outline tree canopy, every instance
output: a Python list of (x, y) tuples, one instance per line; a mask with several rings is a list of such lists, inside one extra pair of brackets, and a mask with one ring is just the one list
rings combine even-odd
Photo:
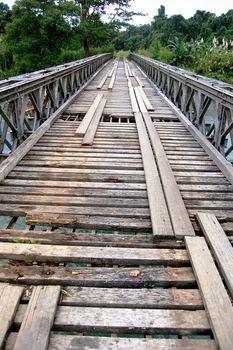
[(185, 19), (180, 13), (172, 16), (167, 15), (165, 6), (160, 6), (151, 23), (137, 26), (131, 24), (130, 20), (136, 13), (130, 10), (134, 0), (16, 0), (11, 12), (7, 5), (2, 2), (0, 4), (0, 33), (4, 33), (0, 43), (0, 69), (5, 75), (27, 72), (66, 62), (96, 53), (117, 50), (149, 50), (154, 58), (161, 59), (167, 55), (167, 60), (173, 64), (178, 64), (182, 61), (188, 61), (190, 56), (187, 48), (191, 45), (208, 46), (215, 40), (219, 45), (233, 44), (233, 9), (218, 17), (214, 13), (198, 10), (191, 18)]

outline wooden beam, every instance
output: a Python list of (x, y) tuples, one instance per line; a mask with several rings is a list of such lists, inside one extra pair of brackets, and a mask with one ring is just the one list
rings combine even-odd
[(104, 109), (107, 101), (107, 99), (102, 99), (98, 107), (88, 128), (83, 140), (82, 145), (92, 145), (94, 141), (95, 136), (100, 120), (103, 114)]
[(148, 111), (154, 111), (154, 107), (151, 104), (144, 91), (142, 87), (143, 86), (139, 86), (139, 87), (134, 88), (137, 89), (140, 93), (141, 96)]
[(142, 113), (146, 113), (147, 112), (147, 108), (141, 95), (139, 90), (136, 88), (134, 88), (134, 90), (136, 97), (139, 107), (139, 108)]
[(133, 87), (129, 87), (129, 91), (131, 102), (133, 112), (136, 113), (140, 111), (139, 108), (137, 100), (135, 96), (134, 88)]
[(75, 246), (48, 245), (16, 243), (0, 243), (0, 257), (14, 260), (25, 261), (43, 261), (60, 262), (95, 263), (105, 264), (105, 263), (133, 265), (136, 264), (143, 264), (147, 265), (156, 264), (162, 265), (173, 264), (187, 265), (189, 263), (189, 259), (185, 249), (162, 249), (136, 248), (94, 247), (88, 246), (83, 249), (83, 247)]
[(60, 294), (60, 286), (39, 286), (34, 288), (21, 325), (13, 350), (47, 350), (48, 345), (49, 341), (50, 332), (52, 327)]
[(221, 350), (227, 350), (232, 349), (233, 339), (233, 311), (232, 304), (226, 291), (213, 259), (204, 238), (200, 237), (185, 237), (186, 244), (190, 257), (193, 268), (203, 299), (215, 339), (218, 345)]
[[(173, 339), (135, 339), (115, 337), (98, 337), (82, 336), (60, 335), (52, 335), (50, 339), (49, 350), (55, 350), (74, 349), (74, 343), (76, 349), (92, 349), (99, 350), (107, 349), (116, 350), (122, 349), (127, 350), (137, 349), (144, 350), (150, 350), (154, 349), (159, 350), (201, 350), (217, 350), (214, 340), (207, 339), (209, 340)], [(12, 332), (6, 345), (6, 350), (12, 350), (15, 339), (15, 334)]]
[(174, 231), (176, 237), (181, 237), (187, 235), (195, 235), (191, 222), (179, 189), (177, 184), (172, 170), (165, 152), (158, 133), (154, 124), (151, 119), (149, 113), (143, 113), (143, 118), (147, 128), (153, 150), (155, 155), (160, 176), (171, 220)]
[(222, 273), (231, 295), (233, 298), (233, 249), (229, 240), (221, 226), (218, 221), (215, 215), (208, 213), (198, 213), (197, 216), (199, 223), (208, 242), (219, 268)]
[(78, 128), (77, 127), (76, 134), (78, 136), (84, 136), (87, 131), (88, 128), (97, 109), (104, 95), (102, 94), (97, 94), (97, 95), (94, 101), (86, 114)]
[(139, 138), (140, 145), (144, 167), (147, 189), (150, 209), (153, 232), (155, 236), (173, 236), (174, 234), (171, 223), (167, 206), (162, 187), (157, 167), (155, 161), (154, 156), (144, 122), (143, 118), (141, 113), (135, 113), (135, 117)]
[(14, 320), (15, 315), (18, 308), (19, 303), (24, 290), (24, 288), (22, 287), (1, 283), (0, 286), (0, 319), (1, 317), (0, 324), (0, 349), (3, 349), (4, 342), (8, 331), (10, 328)]

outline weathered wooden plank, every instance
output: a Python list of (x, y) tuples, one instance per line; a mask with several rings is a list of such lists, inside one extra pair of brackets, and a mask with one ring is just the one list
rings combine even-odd
[(146, 267), (136, 268), (140, 272), (137, 277), (133, 277), (132, 274), (135, 270), (135, 267), (127, 268), (119, 268), (103, 267), (99, 268), (93, 267), (89, 268), (83, 267), (58, 267), (45, 265), (43, 266), (22, 266), (8, 265), (6, 266), (0, 266), (0, 281), (21, 284), (38, 285), (38, 284), (86, 287), (127, 288), (155, 288), (159, 287), (170, 288), (196, 288), (196, 281), (191, 268), (187, 267), (165, 267), (157, 266), (156, 268)]
[(69, 306), (82, 306), (120, 308), (155, 309), (157, 308), (162, 309), (179, 309), (194, 310), (203, 309), (203, 305), (199, 291), (196, 289), (188, 289), (190, 290), (172, 288), (168, 289), (154, 288), (156, 289), (121, 289), (107, 288), (67, 287), (59, 304)]
[(148, 111), (154, 111), (154, 107), (153, 107), (145, 93), (145, 92), (142, 87), (143, 86), (139, 86), (139, 87), (134, 88), (137, 89), (139, 92), (141, 96)]
[(50, 333), (53, 323), (60, 294), (60, 286), (39, 286), (34, 288), (28, 305), (27, 307), (25, 304), (26, 310), (16, 341), (14, 345), (13, 350), (46, 350), (48, 346)]
[(127, 183), (118, 178), (113, 176), (108, 182), (97, 181), (93, 181), (89, 182), (66, 180), (68, 181), (57, 181), (49, 180), (51, 181), (33, 180), (29, 180), (6, 179), (4, 182), (5, 185), (12, 186), (29, 186), (46, 187), (55, 188), (53, 187), (72, 188), (78, 188), (101, 189), (110, 189), (115, 190), (113, 189), (124, 190), (146, 190), (146, 184), (138, 181), (133, 183), (129, 182)]
[(105, 107), (107, 101), (106, 99), (102, 99), (102, 100), (97, 108), (92, 120), (87, 130), (82, 142), (83, 145), (92, 145), (94, 140), (97, 129)]
[(107, 230), (137, 232), (137, 233), (141, 232), (144, 233), (148, 232), (151, 233), (152, 231), (151, 220), (148, 218), (142, 218), (138, 217), (130, 218), (111, 216), (91, 216), (87, 214), (85, 215), (79, 215), (77, 210), (77, 215), (71, 214), (63, 214), (63, 211), (59, 214), (55, 214), (46, 212), (43, 212), (43, 208), (38, 208), (38, 211), (33, 211), (26, 215), (26, 219), (25, 220), (28, 225), (41, 225), (53, 227), (57, 227), (80, 228), (98, 230)]
[(195, 274), (203, 299), (215, 339), (221, 349), (222, 350), (227, 350), (231, 349), (233, 341), (233, 332), (232, 328), (233, 322), (233, 310), (231, 302), (222, 281), (206, 243), (204, 238), (200, 237), (185, 237), (185, 240)]
[[(210, 326), (205, 311), (201, 310), (195, 311), (178, 310), (148, 309), (137, 309), (103, 308), (59, 306), (57, 310), (56, 317), (54, 321), (54, 330), (66, 331), (91, 332), (125, 333), (160, 334), (177, 334), (181, 335), (200, 334), (205, 334), (210, 332)], [(24, 314), (26, 307), (25, 305), (21, 305), (15, 319), (15, 324), (18, 325), (22, 322), (22, 318)]]
[(135, 88), (131, 87), (130, 86), (129, 91), (131, 102), (133, 112), (135, 113), (139, 112), (139, 109), (136, 97), (135, 96), (134, 89)]
[[(113, 169), (113, 173), (105, 173), (105, 171), (112, 169), (103, 170), (105, 169), (94, 169), (93, 174), (91, 169), (83, 169), (78, 172), (74, 172), (65, 171), (65, 169), (70, 169), (65, 167), (63, 172), (56, 172), (56, 167), (53, 172), (46, 171), (46, 167), (44, 172), (32, 172), (34, 173), (26, 172), (22, 172), (12, 171), (8, 178), (12, 180), (13, 179), (17, 181), (24, 180), (30, 181), (31, 180), (47, 180), (47, 182), (51, 181), (74, 182), (81, 182), (89, 183), (89, 188), (92, 188), (92, 183), (104, 183), (111, 183), (120, 184), (118, 183), (127, 184), (145, 184), (145, 178), (143, 173), (138, 173), (138, 170), (132, 171), (136, 174), (130, 174), (129, 171), (131, 170), (125, 170), (123, 174), (118, 172), (124, 169), (114, 169)], [(85, 185), (83, 186), (80, 187), (85, 187)], [(85, 172), (82, 170), (86, 170)], [(116, 170), (115, 174), (114, 170)]]
[(179, 249), (184, 248), (184, 242), (180, 240), (156, 239), (150, 234), (138, 234), (136, 235), (123, 233), (121, 234), (106, 234), (97, 233), (93, 234), (89, 233), (73, 232), (68, 232), (62, 233), (58, 231), (47, 231), (27, 230), (5, 229), (0, 229), (0, 238), (1, 242), (16, 242), (17, 240), (21, 242), (28, 243), (59, 245), (88, 246), (101, 246), (105, 247), (109, 246), (114, 247), (149, 248), (158, 248)]
[[(0, 194), (16, 194), (25, 195), (29, 194), (31, 195), (64, 196), (68, 196), (74, 198), (76, 197), (105, 198), (105, 197), (119, 199), (119, 198), (126, 199), (140, 199), (144, 200), (147, 199), (147, 192), (144, 190), (116, 190), (118, 189), (113, 190), (109, 189), (81, 188), (77, 188), (47, 187), (41, 187), (19, 186), (15, 187), (9, 186), (0, 186)], [(189, 197), (189, 192), (183, 192), (188, 199), (192, 196), (192, 191)], [(226, 199), (233, 200), (233, 195), (229, 194)], [(225, 194), (221, 193), (223, 200)], [(203, 197), (200, 195), (201, 199)], [(195, 195), (198, 197), (198, 194)]]
[(1, 317), (0, 326), (0, 349), (4, 349), (3, 348), (7, 333), (9, 330), (13, 322), (21, 297), (23, 293), (24, 289), (23, 287), (8, 285), (10, 284), (0, 283), (0, 313)]
[(141, 113), (145, 113), (147, 112), (147, 108), (141, 95), (138, 89), (136, 88), (134, 88), (134, 90), (136, 97), (139, 107)]
[(171, 223), (160, 179), (157, 167), (155, 161), (153, 153), (144, 122), (141, 113), (135, 113), (136, 122), (139, 138), (144, 167), (149, 202), (153, 231), (154, 235), (158, 236), (162, 235), (167, 236), (173, 236), (174, 234)]
[(226, 184), (217, 184), (213, 185), (205, 184), (179, 184), (179, 187), (181, 191), (191, 191), (200, 192), (204, 191), (209, 193), (218, 192), (222, 192), (224, 196), (225, 193), (232, 192), (233, 189), (232, 185)]
[(185, 250), (173, 249), (147, 249), (129, 248), (100, 247), (102, 248), (94, 247), (86, 247), (85, 250), (81, 247), (75, 246), (47, 245), (16, 243), (8, 243), (0, 242), (0, 257), (7, 259), (26, 261), (36, 261), (73, 262), (111, 264), (123, 264), (127, 265), (142, 264), (156, 264), (177, 265), (175, 264), (185, 265), (189, 264), (189, 259)]
[[(101, 350), (105, 349), (112, 350), (117, 350), (121, 349), (128, 350), (150, 350), (154, 349), (159, 350), (198, 350), (217, 350), (214, 340), (196, 340), (184, 339), (180, 340), (158, 339), (135, 339), (123, 338), (84, 337), (63, 335), (52, 335), (50, 339), (48, 350), (57, 350), (72, 349), (73, 346), (76, 349), (90, 349)], [(6, 345), (6, 350), (11, 350), (15, 340), (15, 334), (11, 334), (8, 341)]]
[(233, 249), (226, 235), (218, 221), (214, 215), (206, 213), (198, 213), (197, 217), (199, 223), (210, 246), (219, 268), (223, 275), (225, 281), (228, 287), (232, 297), (233, 297)]
[(43, 204), (48, 205), (66, 205), (79, 207), (84, 206), (94, 207), (99, 206), (113, 207), (134, 208), (148, 208), (148, 200), (140, 198), (141, 199), (137, 199), (119, 198), (121, 199), (105, 197), (107, 198), (84, 197), (80, 197), (76, 198), (71, 196), (58, 196), (46, 195), (40, 196), (42, 195), (20, 194), (13, 194), (9, 195), (0, 194), (0, 203), (27, 204), (32, 204), (39, 205)]
[(89, 109), (81, 123), (76, 131), (76, 135), (79, 136), (84, 136), (95, 113), (104, 95), (102, 94), (97, 94), (97, 95), (93, 103)]
[(188, 235), (195, 235), (190, 219), (180, 192), (174, 176), (170, 165), (158, 134), (154, 125), (148, 113), (143, 113), (143, 118), (147, 128), (151, 143), (156, 159), (161, 181), (166, 199), (167, 205), (171, 220), (175, 235), (178, 237)]

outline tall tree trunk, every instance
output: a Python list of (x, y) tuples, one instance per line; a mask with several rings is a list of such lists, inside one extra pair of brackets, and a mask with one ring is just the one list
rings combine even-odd
[(83, 38), (82, 41), (83, 46), (84, 50), (85, 57), (86, 57), (90, 56), (90, 52), (89, 43), (87, 38)]
[(87, 0), (82, 0), (81, 3), (81, 24), (83, 25), (83, 29), (84, 31), (82, 35), (82, 43), (84, 51), (85, 57), (86, 57), (90, 56), (90, 52), (88, 38), (88, 32), (87, 34), (88, 29), (88, 25), (87, 23), (89, 11), (89, 7), (90, 5), (85, 1)]

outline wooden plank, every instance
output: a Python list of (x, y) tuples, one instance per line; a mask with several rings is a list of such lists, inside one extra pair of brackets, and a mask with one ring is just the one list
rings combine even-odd
[(80, 228), (98, 230), (111, 230), (137, 232), (137, 233), (142, 232), (147, 233), (152, 231), (151, 224), (151, 220), (148, 218), (134, 217), (134, 219), (130, 218), (122, 217), (111, 216), (106, 215), (104, 216), (91, 216), (87, 214), (83, 215), (78, 214), (78, 210), (76, 215), (72, 214), (65, 214), (62, 212), (59, 214), (55, 214), (47, 212), (40, 211), (32, 211), (26, 215), (26, 223), (29, 225), (41, 225), (53, 227), (59, 227)]
[(134, 89), (133, 87), (129, 87), (129, 91), (131, 102), (133, 112), (135, 113), (139, 112), (139, 108), (136, 97), (135, 96)]
[(76, 134), (78, 136), (84, 136), (86, 132), (99, 105), (104, 95), (102, 94), (97, 94), (97, 95), (93, 103), (86, 114), (78, 128), (77, 127)]
[(103, 248), (95, 247), (86, 247), (85, 250), (81, 247), (75, 246), (47, 245), (16, 243), (6, 243), (0, 242), (0, 258), (24, 261), (42, 261), (65, 262), (71, 262), (111, 264), (115, 264), (138, 265), (143, 264), (147, 265), (154, 264), (161, 264), (172, 265), (177, 264), (184, 265), (189, 263), (189, 259), (185, 250), (173, 249), (155, 249), (133, 248), (129, 249), (127, 248), (101, 247)]
[(135, 78), (139, 86), (144, 87), (145, 86), (142, 82), (140, 78), (139, 80), (139, 77), (135, 74), (134, 78)]
[(111, 90), (112, 90), (115, 83), (116, 77), (118, 66), (118, 60), (115, 66), (114, 71), (112, 75), (112, 77), (109, 84), (108, 89)]
[(103, 78), (102, 78), (100, 82), (97, 86), (96, 88), (99, 90), (101, 90), (103, 87), (109, 75), (109, 73), (105, 74)]
[(139, 92), (141, 96), (148, 111), (154, 111), (154, 108), (150, 102), (143, 89), (142, 86), (138, 86), (140, 87), (135, 87), (135, 90), (136, 88)]
[(232, 328), (233, 322), (233, 310), (231, 302), (222, 281), (206, 243), (204, 238), (200, 237), (185, 237), (186, 244), (191, 260), (191, 261), (203, 299), (207, 311), (214, 336), (217, 343), (221, 350), (228, 350), (232, 348), (233, 340), (233, 332)]
[(109, 267), (78, 267), (56, 267), (51, 265), (37, 266), (8, 265), (6, 266), (0, 266), (0, 281), (8, 281), (12, 283), (34, 285), (42, 284), (51, 285), (74, 286), (82, 287), (129, 288), (156, 288), (160, 287), (167, 288), (196, 288), (196, 281), (191, 268), (187, 267), (163, 267), (159, 266), (155, 267), (141, 267), (136, 269), (141, 273), (136, 277), (132, 277), (132, 272), (135, 271), (135, 267), (128, 268), (126, 267), (121, 268), (117, 267), (113, 268)]
[(4, 182), (5, 185), (12, 186), (28, 186), (47, 187), (54, 188), (52, 187), (65, 188), (69, 188), (76, 189), (74, 188), (105, 189), (110, 189), (115, 190), (113, 189), (124, 190), (146, 190), (146, 185), (144, 182), (126, 183), (119, 181), (117, 176), (116, 178), (112, 177), (108, 182), (94, 181), (90, 182), (74, 181), (66, 180), (68, 181), (52, 181), (32, 180), (26, 179), (28, 180), (22, 180), (6, 179)]
[(168, 210), (163, 191), (157, 167), (155, 161), (153, 153), (144, 122), (141, 113), (135, 113), (136, 122), (139, 138), (140, 146), (143, 160), (146, 182), (152, 223), (153, 231), (154, 235), (158, 236), (162, 235), (167, 236), (173, 236), (174, 234), (171, 223)]
[[(120, 190), (114, 189), (116, 190), (102, 189), (89, 189), (79, 188), (75, 189), (62, 187), (58, 188), (59, 187), (41, 187), (19, 186), (15, 187), (7, 186), (0, 186), (0, 194), (27, 194), (34, 195), (38, 194), (43, 195), (66, 196), (74, 197), (72, 198), (79, 197), (85, 197), (106, 198), (104, 197), (119, 199), (119, 198), (130, 199), (147, 199), (147, 192), (143, 190)], [(230, 200), (233, 199), (233, 195), (228, 197)], [(184, 195), (187, 197), (189, 196), (189, 192), (184, 192), (188, 196)], [(224, 197), (224, 192), (220, 194)], [(212, 193), (206, 193), (210, 195)], [(190, 196), (192, 196), (192, 191)]]
[[(57, 313), (54, 322), (54, 329), (60, 331), (94, 332), (121, 333), (162, 334), (188, 335), (203, 334), (210, 332), (210, 326), (205, 311), (202, 310), (192, 311), (181, 310), (145, 309), (98, 308), (86, 307), (58, 306)], [(26, 305), (21, 305), (15, 319), (15, 324), (18, 325), (20, 324), (26, 308)], [(23, 350), (29, 349), (28, 347)]]
[(149, 289), (133, 289), (107, 288), (67, 287), (63, 295), (60, 305), (72, 306), (97, 307), (124, 308), (149, 309), (179, 309), (194, 310), (203, 309), (203, 305), (199, 291), (196, 289), (188, 289), (190, 290), (172, 288), (166, 289), (159, 288)]
[(134, 88), (134, 90), (136, 97), (139, 107), (141, 113), (145, 113), (147, 112), (147, 108), (141, 95), (138, 89), (136, 88)]
[(91, 145), (93, 144), (96, 132), (101, 118), (107, 101), (106, 99), (102, 99), (102, 100), (97, 108), (92, 120), (87, 130), (82, 142), (82, 145)]
[(219, 268), (222, 273), (231, 295), (233, 298), (233, 249), (226, 235), (218, 221), (215, 215), (206, 213), (198, 213), (197, 217), (199, 223), (210, 246)]
[(53, 231), (46, 231), (30, 230), (4, 229), (0, 229), (0, 238), (1, 242), (8, 242), (15, 243), (17, 240), (26, 243), (31, 243), (56, 245), (89, 246), (101, 246), (105, 247), (108, 246), (117, 247), (140, 248), (158, 248), (179, 249), (184, 248), (184, 243), (180, 240), (159, 239), (155, 240), (151, 234), (139, 234), (135, 235), (123, 233), (124, 234), (103, 234), (97, 233), (93, 234), (89, 233), (74, 232), (68, 231), (64, 233), (63, 232), (55, 231), (55, 236)]
[(143, 113), (143, 118), (147, 128), (153, 150), (155, 155), (160, 176), (170, 216), (175, 235), (178, 237), (188, 235), (195, 235), (190, 219), (180, 192), (176, 181), (170, 165), (165, 152), (159, 136), (157, 131), (148, 113)]
[[(96, 337), (60, 335), (52, 335), (50, 339), (48, 350), (57, 350), (72, 349), (75, 345), (75, 349), (90, 349), (101, 350), (106, 349), (117, 350), (121, 349), (128, 350), (150, 350), (154, 349), (159, 350), (204, 350), (217, 350), (214, 340), (196, 340), (184, 339), (180, 340), (174, 339), (175, 340), (165, 339), (140, 339), (118, 338)], [(6, 350), (11, 350), (13, 346), (15, 339), (15, 334), (12, 333), (6, 345)]]
[(48, 205), (61, 205), (78, 206), (76, 207), (83, 206), (91, 206), (93, 207), (102, 205), (108, 207), (139, 208), (148, 208), (148, 199), (134, 199), (136, 198), (131, 199), (123, 198), (125, 199), (109, 198), (110, 197), (105, 198), (83, 197), (74, 198), (73, 196), (59, 196), (59, 193), (57, 193), (57, 196), (40, 195), (22, 194), (0, 195), (0, 199), (1, 203), (26, 204), (32, 204), (39, 205), (43, 204)]
[(46, 350), (48, 346), (49, 341), (50, 331), (52, 327), (60, 294), (60, 286), (39, 286), (34, 288), (28, 305), (27, 307), (25, 304), (26, 310), (13, 350)]
[(4, 344), (7, 333), (9, 330), (14, 320), (15, 315), (19, 305), (21, 297), (23, 293), (24, 289), (23, 287), (16, 286), (3, 283), (0, 283), (0, 313), (1, 317), (0, 328), (0, 349), (3, 349)]

